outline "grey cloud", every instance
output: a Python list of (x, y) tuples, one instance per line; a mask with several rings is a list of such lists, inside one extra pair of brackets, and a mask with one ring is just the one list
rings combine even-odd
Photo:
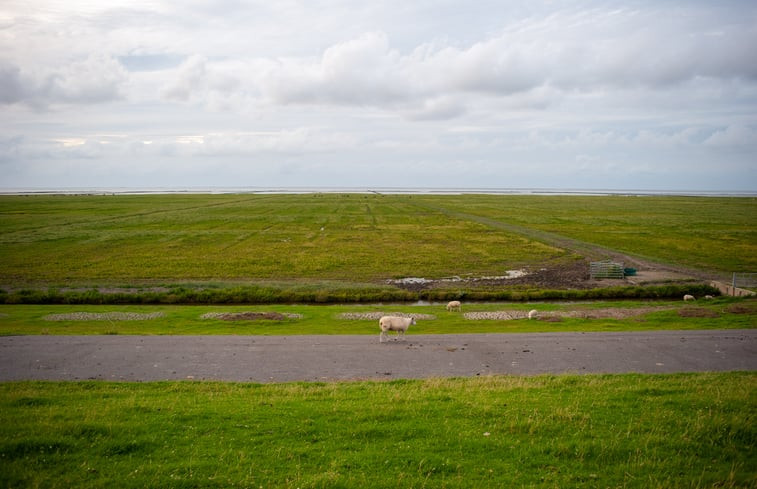
[(41, 73), (24, 73), (18, 67), (6, 62), (0, 62), (0, 102), (7, 104), (23, 103), (36, 108), (42, 108), (58, 104), (91, 104), (111, 101), (121, 98), (121, 89), (128, 77), (122, 66), (113, 58), (102, 56), (92, 56), (85, 59)]
[(420, 46), (408, 55), (392, 49), (386, 36), (382, 32), (366, 34), (358, 38), (332, 46), (318, 60), (296, 59), (274, 62), (261, 82), (264, 92), (280, 103), (313, 103), (359, 105), (382, 105), (403, 104), (409, 100), (432, 100), (440, 96), (458, 93), (479, 93), (497, 96), (508, 96), (546, 87), (566, 91), (586, 91), (601, 87), (617, 89), (638, 85), (652, 90), (701, 78), (757, 80), (757, 52), (750, 47), (757, 45), (757, 30), (748, 23), (721, 26), (716, 22), (705, 22), (706, 11), (694, 12), (693, 19), (675, 17), (675, 11), (661, 10), (642, 13), (628, 11), (592, 12), (572, 15), (558, 14), (539, 20), (526, 21), (506, 29), (502, 34), (464, 48)]
[(9, 104), (17, 103), (24, 99), (26, 92), (19, 67), (0, 62), (0, 103)]
[(118, 60), (127, 70), (132, 72), (153, 71), (158, 71), (173, 68), (180, 65), (186, 58), (184, 55), (174, 54), (130, 54), (132, 55), (119, 56)]

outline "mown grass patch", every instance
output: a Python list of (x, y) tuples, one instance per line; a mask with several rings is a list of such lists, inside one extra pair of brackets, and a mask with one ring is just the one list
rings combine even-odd
[(432, 487), (754, 487), (757, 464), (753, 456), (757, 441), (757, 373), (705, 373), (701, 374), (507, 377), (320, 384), (152, 383), (49, 383), (29, 382), (0, 384), (0, 485), (7, 487)]

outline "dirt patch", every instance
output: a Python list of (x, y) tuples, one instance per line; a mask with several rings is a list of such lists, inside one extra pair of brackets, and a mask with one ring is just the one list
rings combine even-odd
[(507, 287), (530, 287), (555, 290), (576, 289), (588, 289), (619, 286), (667, 284), (674, 282), (688, 282), (701, 280), (685, 272), (656, 266), (650, 263), (640, 264), (637, 260), (631, 263), (636, 266), (646, 266), (650, 268), (638, 269), (635, 275), (620, 279), (591, 279), (589, 271), (590, 260), (576, 260), (565, 263), (549, 263), (537, 268), (526, 268), (495, 277), (454, 277), (435, 279), (412, 277), (388, 281), (393, 285), (406, 290), (415, 291), (446, 289), (463, 285), (467, 288), (476, 289)]
[(734, 314), (753, 314), (757, 313), (757, 303), (751, 303), (747, 304), (731, 304), (726, 308), (726, 312)]
[(720, 315), (715, 311), (706, 308), (700, 307), (684, 307), (679, 310), (677, 314), (681, 317), (692, 318), (716, 318)]
[(463, 285), (472, 288), (487, 288), (507, 286), (529, 286), (552, 289), (577, 288), (581, 289), (596, 287), (596, 281), (590, 281), (588, 262), (580, 260), (568, 263), (552, 264), (540, 268), (513, 270), (508, 270), (504, 275), (488, 277), (456, 277), (437, 279), (430, 279), (413, 277), (389, 281), (393, 285), (406, 290), (416, 291), (448, 288)]
[(436, 316), (434, 315), (418, 313), (413, 313), (383, 312), (358, 313), (356, 312), (348, 312), (339, 314), (335, 317), (338, 319), (353, 320), (378, 320), (384, 316), (393, 316), (411, 318), (418, 320), (435, 320)]
[(201, 319), (214, 319), (228, 321), (249, 321), (266, 320), (283, 321), (289, 319), (301, 319), (303, 315), (290, 313), (264, 312), (250, 312), (224, 313), (212, 312), (201, 315)]
[[(674, 309), (673, 307), (665, 306), (657, 307), (623, 308), (581, 309), (566, 311), (561, 311), (539, 312), (538, 319), (548, 321), (559, 320), (563, 318), (602, 319), (623, 319), (637, 317), (652, 312)], [(463, 314), (465, 319), (474, 320), (509, 320), (526, 319), (528, 316), (528, 312), (519, 310), (504, 310), (502, 311), (493, 311), (467, 312)]]
[(120, 294), (133, 295), (145, 293), (167, 293), (171, 291), (171, 289), (166, 287), (88, 287), (64, 287), (59, 290), (60, 293), (74, 292), (77, 293), (84, 293), (94, 291), (103, 294)]
[(111, 312), (102, 313), (76, 312), (75, 313), (59, 314), (51, 314), (41, 318), (46, 321), (123, 321), (150, 320), (164, 317), (164, 313), (160, 312), (140, 314), (142, 313)]

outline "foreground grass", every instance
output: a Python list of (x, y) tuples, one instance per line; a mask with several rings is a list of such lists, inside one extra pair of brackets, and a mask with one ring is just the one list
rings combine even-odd
[(713, 487), (756, 487), (757, 475), (757, 373), (707, 373), (667, 375), (497, 377), (470, 379), (314, 384), (146, 383), (0, 383), (0, 486), (5, 487), (436, 487), (636, 487), (640, 488)]
[[(421, 319), (407, 334), (502, 333), (589, 331), (614, 331), (676, 329), (712, 329), (757, 328), (757, 299), (720, 298), (693, 305), (679, 301), (633, 301), (566, 303), (506, 303), (464, 304), (464, 312), (519, 311), (524, 315), (531, 309), (536, 309), (544, 315), (571, 312), (582, 312), (584, 317), (565, 317), (552, 321), (466, 319), (462, 313), (446, 311), (445, 304), (419, 305), (277, 305), (223, 306), (145, 306), (37, 305), (0, 305), (0, 335), (54, 334), (145, 334), (150, 335), (205, 334), (282, 335), (311, 334), (378, 334), (377, 321), (373, 319), (346, 319), (343, 314), (397, 313), (430, 315), (434, 319)], [(82, 312), (101, 314), (108, 313), (161, 314), (158, 318), (142, 320), (49, 320), (50, 315), (70, 314)], [(284, 320), (260, 320), (226, 321), (219, 319), (204, 319), (203, 315), (214, 312), (270, 312), (298, 315)], [(638, 310), (638, 314), (619, 319), (593, 317), (595, 312), (609, 309)]]

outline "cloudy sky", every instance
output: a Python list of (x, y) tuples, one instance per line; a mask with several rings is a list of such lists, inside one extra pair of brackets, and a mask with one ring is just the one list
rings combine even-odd
[(757, 191), (757, 2), (750, 0), (629, 1), (467, 0), (223, 0), (214, 2), (198, 0), (3, 0), (0, 4), (0, 187), (166, 187), (255, 186), (548, 188)]

